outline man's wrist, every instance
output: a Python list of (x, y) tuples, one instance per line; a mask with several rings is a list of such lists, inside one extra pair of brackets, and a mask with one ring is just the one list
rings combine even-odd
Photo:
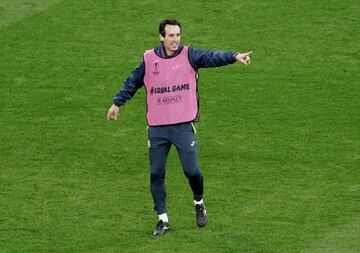
[(236, 60), (238, 59), (236, 58), (239, 53), (240, 52), (235, 52), (233, 56), (233, 59)]
[(113, 104), (113, 106), (120, 107), (122, 105), (114, 101)]

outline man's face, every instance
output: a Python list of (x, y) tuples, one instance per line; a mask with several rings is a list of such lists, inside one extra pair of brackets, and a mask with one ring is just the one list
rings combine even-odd
[(180, 43), (181, 36), (180, 31), (180, 27), (176, 25), (166, 25), (165, 28), (165, 37), (163, 37), (160, 33), (160, 39), (163, 43), (166, 51), (167, 51), (168, 54), (172, 54), (177, 51)]

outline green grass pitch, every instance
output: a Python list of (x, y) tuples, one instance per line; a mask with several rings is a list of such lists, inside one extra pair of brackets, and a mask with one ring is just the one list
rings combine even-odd
[[(260, 0), (199, 1), (110, 0), (0, 0), (0, 252), (322, 252), (360, 252), (360, 94), (359, 90), (360, 70), (360, 2), (353, 0), (310, 1)], [(160, 238), (152, 237), (152, 231), (157, 221), (150, 196), (145, 113), (145, 91), (141, 89), (121, 112), (119, 120), (112, 122), (106, 121), (106, 113), (116, 92), (131, 71), (140, 61), (144, 50), (158, 45), (158, 22), (165, 17), (179, 18), (183, 26), (183, 42), (199, 48), (246, 51), (250, 49), (254, 51), (250, 67), (239, 64), (213, 69), (201, 69), (199, 86), (201, 119), (197, 125), (200, 163), (205, 179), (205, 197), (209, 218), (208, 226), (200, 230), (196, 226), (190, 190), (174, 149), (170, 152), (167, 174), (168, 208), (172, 231)]]

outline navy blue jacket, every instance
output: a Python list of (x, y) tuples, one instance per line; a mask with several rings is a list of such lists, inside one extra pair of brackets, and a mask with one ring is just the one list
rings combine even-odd
[[(196, 72), (200, 68), (217, 67), (235, 63), (236, 61), (235, 56), (234, 58), (236, 52), (231, 51), (213, 50), (204, 50), (195, 48), (191, 46), (189, 48), (189, 59), (190, 63)], [(127, 100), (131, 99), (139, 88), (140, 88), (144, 85), (143, 80), (145, 72), (145, 64), (143, 60), (139, 66), (135, 68), (127, 79), (124, 83), (120, 91), (115, 95), (114, 100), (114, 105), (121, 106), (125, 104)], [(167, 58), (174, 57), (180, 53), (183, 48), (180, 44), (178, 51), (173, 54), (172, 56), (168, 56), (164, 47), (162, 43), (160, 43), (160, 46), (154, 49), (156, 54), (160, 57)]]

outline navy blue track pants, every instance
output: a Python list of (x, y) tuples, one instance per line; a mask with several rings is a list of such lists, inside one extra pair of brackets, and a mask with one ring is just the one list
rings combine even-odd
[(165, 184), (166, 162), (171, 146), (175, 146), (181, 162), (185, 176), (187, 177), (194, 196), (194, 200), (201, 200), (203, 196), (203, 177), (199, 167), (197, 156), (197, 143), (195, 133), (195, 129), (192, 123), (185, 123), (181, 124), (166, 126), (157, 126), (148, 128), (149, 153), (150, 167), (150, 188), (154, 203), (154, 208), (157, 213), (160, 214), (167, 212), (166, 207), (166, 195)]

